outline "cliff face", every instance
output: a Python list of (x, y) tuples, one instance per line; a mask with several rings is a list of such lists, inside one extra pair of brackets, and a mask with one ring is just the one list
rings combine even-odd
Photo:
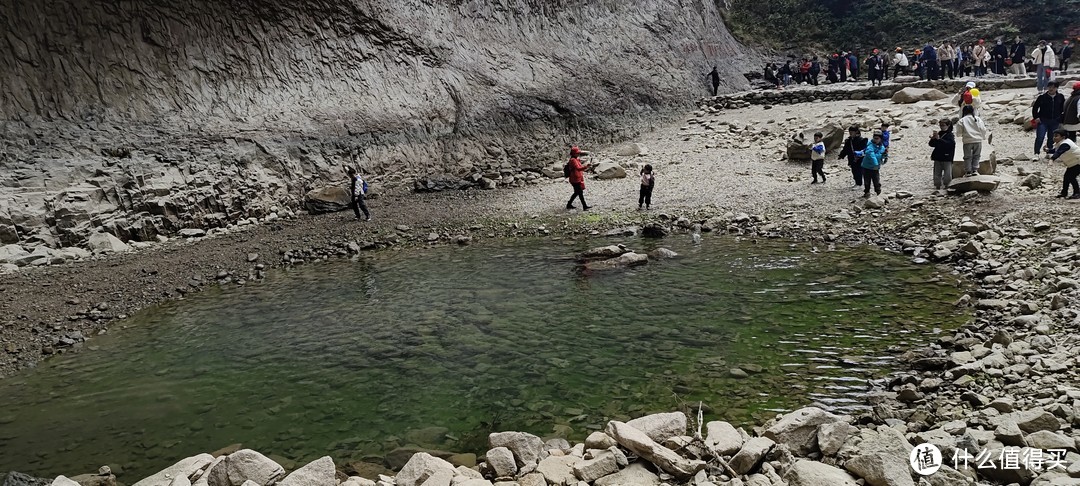
[(745, 82), (735, 65), (745, 50), (727, 33), (716, 2), (703, 0), (551, 1), (196, 0), (187, 2), (157, 0), (79, 1), (9, 0), (0, 4), (0, 114), (0, 241), (31, 240), (52, 244), (74, 245), (98, 226), (123, 238), (146, 239), (187, 226), (211, 226), (269, 214), (274, 204), (293, 203), (309, 188), (342, 177), (341, 164), (354, 160), (383, 187), (410, 184), (418, 175), (483, 173), (504, 180), (559, 160), (568, 142), (599, 142), (633, 134), (638, 119), (691, 101), (707, 92), (705, 74), (715, 63), (725, 75), (724, 89), (741, 88)]

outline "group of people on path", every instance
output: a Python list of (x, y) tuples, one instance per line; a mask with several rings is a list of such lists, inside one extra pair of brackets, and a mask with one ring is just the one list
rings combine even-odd
[(837, 51), (828, 56), (827, 66), (823, 66), (818, 56), (807, 56), (798, 61), (790, 60), (780, 66), (773, 63), (765, 64), (764, 79), (778, 88), (801, 83), (817, 85), (821, 74), (831, 83), (858, 81), (865, 65), (865, 78), (873, 83), (881, 84), (891, 71), (893, 79), (901, 75), (914, 75), (925, 80), (965, 77), (980, 77), (990, 74), (1023, 76), (1030, 72), (1035, 72), (1039, 91), (1043, 91), (1056, 72), (1066, 74), (1074, 46), (1067, 39), (1059, 47), (1055, 47), (1051, 41), (1040, 40), (1035, 48), (1029, 50), (1021, 37), (1017, 36), (1011, 44), (1006, 45), (1002, 39), (997, 39), (992, 47), (983, 39), (964, 45), (945, 42), (938, 44), (928, 42), (922, 47), (909, 50), (897, 46), (891, 55), (875, 47), (868, 56), (861, 57), (854, 51)]

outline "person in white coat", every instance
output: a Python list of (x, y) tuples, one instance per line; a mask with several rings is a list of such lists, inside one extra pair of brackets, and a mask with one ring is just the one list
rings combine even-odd
[[(1077, 178), (1080, 174), (1080, 149), (1075, 142), (1069, 139), (1067, 131), (1063, 129), (1058, 129), (1053, 134), (1054, 142), (1057, 147), (1050, 160), (1059, 160), (1067, 167), (1063, 178), (1062, 189), (1057, 198), (1080, 199), (1080, 183), (1078, 183)], [(1072, 195), (1068, 195), (1070, 186), (1072, 187)]]
[(989, 138), (989, 132), (983, 120), (976, 115), (973, 106), (963, 106), (963, 115), (955, 126), (955, 138), (962, 142), (966, 172), (965, 177), (978, 175), (978, 171), (981, 160), (981, 154), (982, 144)]
[(1045, 40), (1041, 40), (1038, 46), (1032, 52), (1032, 62), (1036, 70), (1037, 86), (1037, 90), (1041, 93), (1045, 91), (1050, 78), (1050, 72), (1056, 65), (1056, 56), (1053, 50)]

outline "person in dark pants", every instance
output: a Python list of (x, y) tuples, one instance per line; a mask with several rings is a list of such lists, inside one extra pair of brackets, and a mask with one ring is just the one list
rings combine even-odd
[(581, 163), (579, 157), (588, 154), (575, 146), (570, 149), (570, 159), (567, 164), (568, 179), (574, 190), (573, 194), (566, 205), (566, 209), (574, 209), (573, 201), (579, 198), (582, 205), (582, 209), (586, 211), (592, 207), (586, 204), (584, 197), (584, 172), (590, 167)]
[(1065, 97), (1060, 93), (1056, 82), (1049, 82), (1047, 86), (1047, 91), (1037, 97), (1032, 107), (1032, 119), (1038, 121), (1034, 152), (1037, 158), (1041, 152), (1044, 139), (1046, 139), (1045, 152), (1050, 153), (1054, 150), (1052, 135), (1064, 119), (1065, 109)]
[(638, 210), (641, 210), (643, 205), (646, 210), (650, 209), (651, 201), (651, 197), (655, 183), (655, 178), (653, 172), (653, 168), (650, 164), (646, 164), (642, 170), (641, 175), (639, 195), (639, 203)]
[(811, 84), (815, 86), (819, 84), (818, 78), (821, 72), (821, 64), (817, 56), (813, 56), (809, 73), (810, 79)]
[(711, 72), (706, 75), (711, 81), (712, 91), (713, 97), (717, 96), (718, 90), (720, 83), (720, 76), (718, 70), (716, 66), (714, 66)]
[(1005, 59), (1010, 57), (1007, 47), (1002, 42), (999, 38), (991, 51), (991, 55), (993, 63), (993, 73), (1001, 75), (1006, 75)]
[(932, 133), (929, 144), (933, 149), (931, 156), (933, 164), (933, 181), (936, 190), (947, 189), (952, 179), (953, 163), (955, 152), (955, 137), (953, 132), (951, 119), (943, 119), (939, 121), (939, 130)]
[(880, 169), (885, 163), (885, 153), (886, 149), (883, 143), (883, 137), (882, 133), (874, 130), (872, 139), (863, 152), (861, 166), (863, 170), (864, 192), (864, 198), (870, 196), (871, 185), (877, 195), (881, 195)]
[(1077, 133), (1080, 129), (1080, 81), (1073, 83), (1070, 97), (1066, 100), (1065, 105), (1064, 116), (1061, 127), (1067, 131), (1069, 139), (1075, 142)]
[(1072, 51), (1072, 46), (1068, 40), (1065, 40), (1062, 48), (1059, 54), (1059, 62), (1061, 69), (1061, 74), (1067, 74), (1067, 71)]
[(367, 191), (366, 184), (353, 167), (347, 167), (347, 173), (350, 177), (351, 183), (350, 191), (351, 197), (351, 205), (354, 211), (355, 216), (357, 220), (361, 220), (361, 211), (364, 216), (363, 221), (370, 221), (371, 219), (369, 211), (365, 203), (364, 197)]
[[(1053, 140), (1057, 147), (1051, 158), (1053, 160), (1059, 160), (1067, 167), (1063, 179), (1062, 189), (1057, 198), (1080, 199), (1080, 183), (1078, 183), (1077, 178), (1080, 174), (1080, 149), (1075, 142), (1067, 138), (1067, 132), (1062, 129), (1058, 129), (1053, 134)], [(1068, 190), (1071, 185), (1074, 194), (1069, 197)]]
[(818, 184), (818, 176), (820, 175), (822, 184), (826, 182), (826, 176), (823, 170), (823, 167), (826, 156), (826, 147), (823, 141), (823, 133), (818, 132), (814, 134), (814, 143), (811, 148), (811, 154), (812, 174), (813, 180), (811, 184)]
[(854, 182), (853, 188), (862, 186), (863, 182), (862, 158), (868, 142), (865, 138), (861, 137), (861, 131), (859, 127), (852, 125), (849, 129), (849, 136), (844, 142), (843, 148), (839, 154), (838, 159), (843, 159), (847, 157), (849, 166), (851, 170)]

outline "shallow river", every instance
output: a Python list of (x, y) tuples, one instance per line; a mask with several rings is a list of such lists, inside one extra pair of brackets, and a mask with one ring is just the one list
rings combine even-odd
[[(329, 453), (340, 463), (358, 459), (375, 462), (398, 447), (413, 446), (460, 452), (483, 452), (486, 433), (502, 429), (580, 439), (609, 420), (705, 403), (708, 418), (752, 425), (782, 411), (813, 403), (842, 411), (858, 408), (869, 379), (885, 376), (904, 347), (925, 341), (963, 321), (950, 304), (960, 295), (953, 278), (931, 267), (910, 265), (906, 258), (866, 248), (815, 253), (809, 244), (735, 242), (730, 236), (707, 236), (699, 246), (682, 236), (663, 241), (683, 256), (625, 271), (589, 273), (572, 260), (573, 252), (609, 241), (562, 243), (540, 240), (371, 254), (354, 261), (345, 260), (273, 272), (266, 281), (241, 288), (207, 291), (186, 300), (148, 309), (88, 343), (81, 353), (60, 356), (27, 373), (0, 382), (0, 468), (47, 476), (81, 474), (108, 463), (129, 484), (184, 457), (236, 443), (300, 463)], [(629, 239), (630, 246), (647, 249), (655, 243)], [(736, 366), (750, 376), (733, 377)]]

